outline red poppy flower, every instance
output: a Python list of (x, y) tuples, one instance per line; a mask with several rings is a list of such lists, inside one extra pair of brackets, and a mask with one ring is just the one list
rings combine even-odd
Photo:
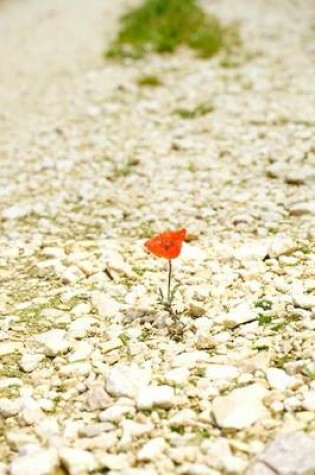
[(178, 231), (169, 231), (161, 234), (150, 240), (145, 243), (145, 247), (153, 254), (158, 257), (165, 258), (169, 260), (177, 258), (180, 254), (182, 247), (183, 242), (186, 236), (186, 228)]

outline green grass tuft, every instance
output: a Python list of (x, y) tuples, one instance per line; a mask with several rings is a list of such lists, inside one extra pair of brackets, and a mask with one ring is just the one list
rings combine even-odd
[(137, 81), (137, 83), (139, 86), (146, 87), (157, 87), (162, 85), (162, 82), (159, 77), (153, 74), (148, 74), (150, 75), (144, 75), (139, 77)]
[(224, 27), (215, 16), (206, 14), (197, 4), (196, 0), (145, 0), (140, 7), (133, 9), (122, 17), (122, 28), (106, 53), (106, 57), (119, 59), (127, 57), (139, 58), (152, 51), (159, 53), (170, 53), (175, 51), (178, 46), (185, 45), (195, 50), (200, 57), (209, 58), (222, 49), (229, 50), (231, 46), (239, 44), (238, 29), (234, 26)]
[(214, 111), (214, 107), (212, 103), (213, 102), (207, 102), (199, 104), (197, 106), (191, 109), (181, 108), (175, 110), (174, 112), (178, 115), (183, 119), (193, 119), (207, 115), (212, 112)]

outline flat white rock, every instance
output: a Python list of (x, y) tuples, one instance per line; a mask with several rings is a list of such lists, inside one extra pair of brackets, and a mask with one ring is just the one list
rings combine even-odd
[(92, 326), (92, 325), (96, 323), (97, 321), (94, 317), (86, 316), (78, 318), (70, 324), (69, 328), (69, 332), (73, 337), (77, 338), (81, 338), (85, 337)]
[(136, 397), (141, 389), (148, 385), (151, 379), (151, 368), (142, 368), (134, 364), (128, 365), (118, 364), (112, 367), (111, 367), (108, 373), (106, 381), (106, 389), (109, 394), (115, 397), (121, 397), (123, 396), (132, 398)]
[(189, 369), (184, 367), (180, 367), (168, 371), (165, 373), (164, 378), (167, 384), (177, 386), (183, 386), (186, 384), (189, 377), (190, 373)]
[(190, 426), (195, 424), (197, 418), (196, 413), (191, 409), (187, 408), (179, 411), (173, 416), (172, 416), (170, 420), (170, 424), (173, 426), (179, 426), (181, 427), (186, 426)]
[(268, 368), (266, 371), (266, 377), (268, 381), (268, 382), (272, 389), (277, 389), (281, 391), (283, 391), (291, 384), (294, 379), (293, 377), (288, 375), (284, 370), (277, 368)]
[(137, 397), (136, 402), (138, 409), (150, 409), (154, 407), (165, 408), (165, 409), (170, 408), (175, 405), (175, 395), (174, 390), (172, 387), (165, 385), (157, 386), (148, 386), (140, 390)]
[(68, 351), (71, 346), (71, 343), (65, 339), (66, 334), (66, 330), (54, 329), (43, 333), (39, 334), (34, 337), (34, 340), (42, 345), (43, 353), (47, 356), (53, 357), (64, 353)]
[(297, 292), (299, 293), (294, 293), (292, 296), (293, 304), (297, 307), (302, 308), (308, 310), (315, 308), (315, 295), (307, 294), (301, 293), (303, 292)]
[(135, 411), (133, 406), (127, 405), (121, 405), (117, 404), (109, 407), (100, 413), (100, 420), (103, 422), (111, 422), (116, 423), (121, 421), (126, 414), (133, 414)]
[[(315, 473), (315, 438), (309, 436), (301, 432), (295, 432), (279, 436), (268, 445), (264, 452), (260, 455), (259, 460), (261, 462), (266, 466), (272, 469), (272, 473), (287, 475), (310, 475)], [(249, 475), (254, 472), (249, 471)]]
[(163, 437), (157, 437), (150, 440), (146, 443), (143, 446), (138, 452), (137, 454), (137, 458), (139, 461), (146, 462), (151, 461), (159, 457), (163, 452), (166, 448), (166, 443)]
[(241, 261), (246, 260), (262, 260), (268, 255), (269, 245), (267, 240), (263, 241), (251, 242), (245, 244), (236, 250), (234, 254), (235, 258)]
[(27, 397), (28, 398), (22, 398), (20, 411), (19, 414), (19, 421), (21, 425), (31, 425), (40, 421), (43, 415), (42, 411), (38, 403), (38, 402), (31, 398)]
[(315, 389), (312, 390), (304, 394), (304, 398), (302, 404), (303, 408), (308, 411), (312, 412), (313, 410), (315, 413)]
[(23, 344), (18, 342), (10, 342), (6, 341), (4, 342), (0, 342), (0, 357), (3, 356), (9, 355), (14, 353), (21, 352), (23, 348)]
[(219, 396), (214, 399), (212, 409), (215, 420), (219, 427), (224, 428), (242, 429), (251, 425), (266, 415), (266, 409), (262, 402), (264, 398), (268, 393), (265, 387), (260, 384), (254, 384), (234, 390), (226, 396)]
[(258, 319), (258, 313), (256, 308), (251, 303), (245, 302), (239, 304), (226, 314), (219, 317), (219, 321), (227, 328), (232, 329), (238, 327), (239, 325), (247, 323)]
[(198, 362), (209, 362), (210, 358), (209, 354), (207, 353), (208, 352), (196, 350), (198, 351), (186, 352), (182, 353), (175, 356), (171, 362), (171, 366), (174, 368), (181, 367), (192, 368), (196, 366)]
[(53, 449), (48, 449), (44, 450), (39, 450), (33, 453), (28, 454), (19, 456), (13, 459), (9, 467), (9, 475), (49, 475), (54, 472), (57, 467), (58, 463), (58, 459), (57, 452)]
[(63, 464), (66, 468), (69, 475), (84, 475), (88, 473), (96, 468), (96, 463), (93, 454), (85, 450), (74, 448), (62, 448), (59, 453), (60, 458)]
[(205, 374), (205, 377), (210, 379), (213, 380), (230, 380), (237, 378), (239, 374), (239, 370), (236, 367), (227, 365), (211, 364), (207, 367)]
[(298, 245), (297, 244), (291, 237), (283, 235), (279, 235), (272, 239), (268, 252), (268, 254), (271, 258), (275, 258), (279, 257), (283, 255), (288, 255), (294, 252), (298, 249)]
[(40, 363), (46, 357), (42, 354), (24, 354), (21, 359), (19, 363), (20, 368), (26, 373), (30, 373), (37, 369)]
[(68, 359), (70, 363), (76, 362), (88, 359), (89, 355), (90, 356), (94, 349), (90, 344), (84, 341), (81, 341), (74, 346), (74, 351), (70, 354)]
[(21, 399), (16, 399), (0, 398), (0, 415), (4, 418), (12, 417), (13, 416), (17, 415), (21, 407)]
[(120, 305), (117, 301), (105, 294), (97, 291), (92, 293), (91, 301), (93, 306), (101, 317), (114, 317), (118, 313), (120, 309)]

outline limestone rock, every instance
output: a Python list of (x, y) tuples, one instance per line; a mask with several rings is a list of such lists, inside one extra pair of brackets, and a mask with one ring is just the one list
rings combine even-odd
[(40, 449), (40, 450), (24, 455), (19, 456), (13, 459), (10, 465), (9, 470), (10, 475), (48, 475), (52, 474), (57, 467), (58, 463), (58, 459), (57, 452), (53, 449)]
[(140, 390), (137, 397), (136, 404), (139, 409), (150, 409), (156, 407), (168, 409), (175, 405), (175, 396), (174, 389), (171, 387), (166, 385), (162, 386), (148, 386)]
[(108, 318), (116, 316), (117, 314), (120, 310), (120, 306), (118, 302), (112, 298), (103, 293), (99, 292), (94, 292), (93, 291), (91, 300), (93, 306), (101, 317), (108, 317)]
[(0, 415), (5, 418), (11, 417), (17, 415), (21, 407), (21, 400), (19, 399), (11, 400), (13, 399), (4, 398), (0, 398)]
[(189, 369), (184, 367), (181, 367), (173, 369), (165, 373), (164, 378), (167, 384), (178, 386), (183, 386), (186, 384), (189, 377), (190, 373)]
[(47, 356), (55, 357), (56, 356), (64, 353), (68, 351), (72, 344), (66, 339), (65, 340), (66, 334), (66, 330), (54, 329), (34, 336), (34, 340), (42, 346), (43, 353)]
[(221, 321), (226, 328), (232, 329), (237, 327), (240, 325), (254, 321), (258, 318), (258, 313), (256, 308), (251, 303), (245, 302), (239, 304), (233, 309), (225, 315), (222, 315), (219, 320)]
[(175, 356), (172, 361), (171, 364), (173, 368), (180, 367), (192, 368), (196, 366), (199, 362), (207, 362), (211, 359), (210, 358), (208, 353), (204, 351), (200, 351), (196, 350), (198, 351), (184, 352)]
[(121, 397), (123, 396), (132, 398), (136, 397), (141, 389), (149, 384), (151, 377), (151, 370), (148, 368), (141, 368), (134, 364), (128, 365), (118, 364), (110, 368), (106, 381), (106, 389), (109, 394), (115, 397)]
[(162, 454), (166, 447), (166, 443), (163, 437), (157, 437), (150, 440), (146, 443), (144, 445), (138, 452), (137, 455), (137, 459), (141, 462), (146, 462), (151, 461), (157, 458)]
[(309, 475), (315, 473), (315, 439), (303, 433), (297, 432), (276, 437), (270, 444), (259, 458), (259, 461), (263, 463), (280, 475)]
[(280, 236), (277, 236), (271, 241), (269, 249), (268, 254), (271, 258), (277, 258), (284, 255), (288, 255), (294, 252), (298, 249), (298, 245), (297, 244), (291, 237), (283, 235), (278, 235)]
[(36, 370), (40, 363), (46, 357), (42, 354), (24, 354), (21, 359), (19, 363), (19, 365), (24, 372), (29, 373), (34, 372), (32, 371)]
[(236, 367), (227, 365), (210, 364), (207, 368), (206, 371), (205, 376), (211, 380), (226, 380), (235, 379), (239, 376), (239, 371)]
[(283, 370), (278, 368), (270, 368), (266, 370), (266, 376), (269, 383), (272, 389), (277, 389), (281, 391), (284, 391), (290, 384), (295, 379), (290, 376)]
[(0, 342), (0, 357), (8, 355), (19, 352), (21, 352), (23, 348), (23, 344), (16, 342)]
[(214, 399), (212, 409), (215, 420), (218, 426), (222, 428), (227, 428), (242, 429), (251, 425), (266, 415), (266, 409), (262, 402), (264, 398), (268, 393), (265, 387), (259, 384), (253, 384), (248, 386), (234, 390), (226, 396), (219, 396)]
[(60, 458), (69, 475), (84, 475), (88, 473), (96, 468), (96, 464), (95, 459), (92, 453), (88, 451), (80, 449), (74, 448), (62, 448), (59, 453)]

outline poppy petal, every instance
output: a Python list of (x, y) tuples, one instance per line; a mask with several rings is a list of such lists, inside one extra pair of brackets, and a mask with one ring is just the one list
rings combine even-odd
[(186, 229), (182, 229), (178, 231), (169, 231), (161, 234), (150, 240), (145, 243), (145, 247), (153, 254), (158, 257), (164, 258), (171, 259), (177, 258), (180, 254), (182, 247), (183, 242), (186, 236)]

